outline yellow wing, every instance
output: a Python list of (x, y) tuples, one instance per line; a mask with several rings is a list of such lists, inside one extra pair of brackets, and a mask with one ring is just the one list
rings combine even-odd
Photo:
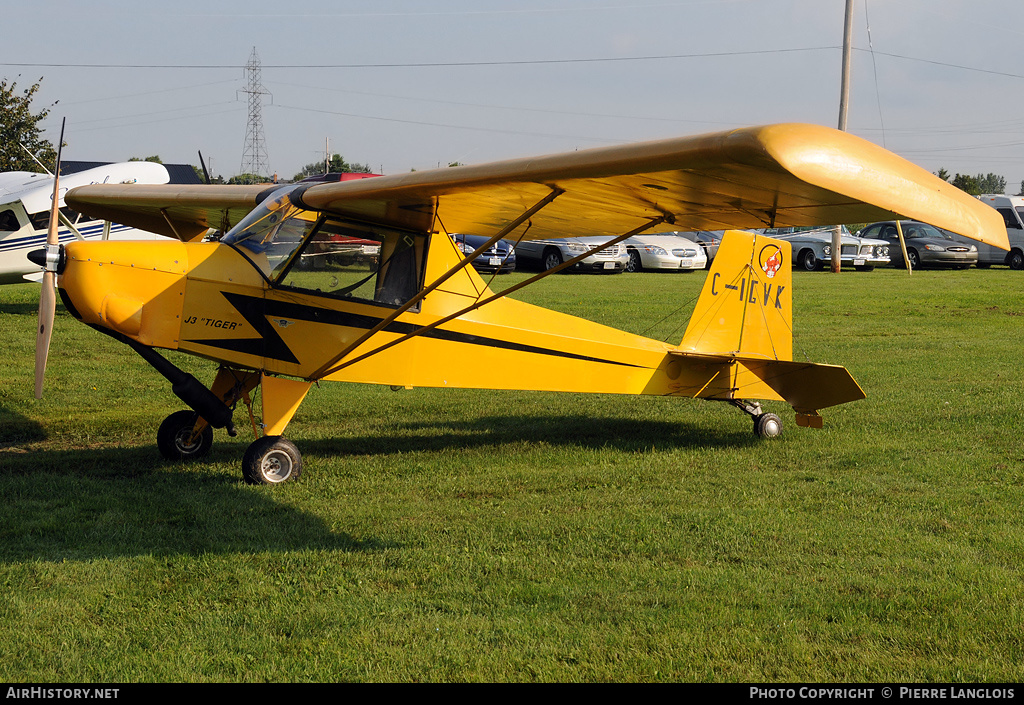
[(272, 185), (192, 185), (94, 184), (73, 189), (65, 196), (65, 202), (73, 208), (94, 217), (115, 222), (186, 241), (198, 239), (211, 228), (226, 231), (256, 207), (276, 186)]
[[(530, 221), (525, 239), (542, 239), (583, 235), (619, 235), (652, 218), (663, 217), (677, 230), (745, 228), (791, 225), (825, 225), (904, 217), (920, 220), (999, 247), (1008, 248), (1003, 220), (996, 211), (917, 166), (865, 140), (829, 128), (798, 124), (784, 124), (540, 157), (309, 186), (301, 198), (306, 206), (395, 226), (486, 234), (495, 232), (553, 191), (561, 194)], [(218, 226), (228, 210), (254, 201), (266, 187), (187, 187), (133, 187), (94, 185), (71, 190), (65, 201), (76, 209), (131, 225), (166, 231), (168, 219), (180, 230)], [(217, 198), (232, 199), (230, 207), (216, 208)]]

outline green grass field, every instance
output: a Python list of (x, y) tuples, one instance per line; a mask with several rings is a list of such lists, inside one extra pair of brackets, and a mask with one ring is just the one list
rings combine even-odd
[[(44, 400), (31, 396), (37, 289), (30, 285), (0, 287), (0, 536), (0, 579), (7, 597), (0, 606), (0, 681), (889, 681), (1018, 682), (1024, 678), (1024, 467), (1021, 351), (1024, 340), (1023, 274), (999, 268), (962, 272), (794, 273), (795, 356), (848, 367), (868, 394), (866, 400), (825, 411), (825, 430), (797, 429), (786, 405), (766, 405), (787, 423), (781, 439), (757, 442), (747, 415), (723, 404), (654, 398), (416, 389), (397, 393), (375, 386), (326, 385), (312, 391), (288, 430), (306, 460), (303, 478), (280, 488), (248, 487), (240, 479), (240, 458), (251, 437), (218, 435), (208, 460), (182, 466), (161, 460), (153, 438), (163, 416), (182, 407), (165, 381), (132, 352), (58, 311)], [(554, 276), (516, 297), (677, 343), (704, 277), (697, 275)], [(207, 383), (215, 371), (209, 362), (169, 354)]]

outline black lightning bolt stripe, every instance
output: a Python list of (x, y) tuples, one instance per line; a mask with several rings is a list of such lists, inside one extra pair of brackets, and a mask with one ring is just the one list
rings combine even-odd
[[(270, 300), (233, 293), (221, 292), (229, 302), (263, 337), (239, 339), (206, 339), (185, 341), (293, 363), (299, 362), (266, 317), (292, 319), (369, 330), (379, 323), (382, 318), (293, 303)], [(469, 334), (436, 328), (421, 334), (426, 337), (453, 342), (541, 354), (629, 367), (639, 367), (632, 364)], [(418, 330), (421, 326), (408, 323), (393, 322), (383, 329), (394, 334), (404, 335)]]

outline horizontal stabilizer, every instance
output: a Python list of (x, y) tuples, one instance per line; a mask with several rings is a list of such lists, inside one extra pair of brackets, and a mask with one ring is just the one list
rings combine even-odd
[[(798, 414), (809, 414), (825, 408), (865, 398), (864, 392), (846, 369), (840, 366), (781, 360), (767, 360), (740, 356), (710, 355), (671, 351), (670, 356), (678, 361), (682, 369), (697, 368), (710, 379), (696, 396), (707, 399), (727, 400), (740, 399), (776, 399), (789, 403)], [(680, 379), (685, 379), (687, 375), (676, 372)]]

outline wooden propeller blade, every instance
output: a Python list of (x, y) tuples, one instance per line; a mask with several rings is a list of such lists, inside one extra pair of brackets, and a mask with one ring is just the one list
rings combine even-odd
[[(48, 263), (43, 274), (39, 308), (35, 358), (35, 399), (41, 398), (52, 328), (55, 317), (56, 295), (56, 274)], [(59, 244), (58, 231), (59, 189), (60, 163), (64, 131), (64, 120), (62, 124), (57, 154), (57, 162), (54, 174), (54, 184), (47, 236), (47, 251)]]
[(56, 297), (55, 288), (55, 273), (47, 270), (43, 275), (39, 309), (39, 323), (37, 332), (35, 362), (35, 399), (41, 398), (50, 341), (55, 314)]

